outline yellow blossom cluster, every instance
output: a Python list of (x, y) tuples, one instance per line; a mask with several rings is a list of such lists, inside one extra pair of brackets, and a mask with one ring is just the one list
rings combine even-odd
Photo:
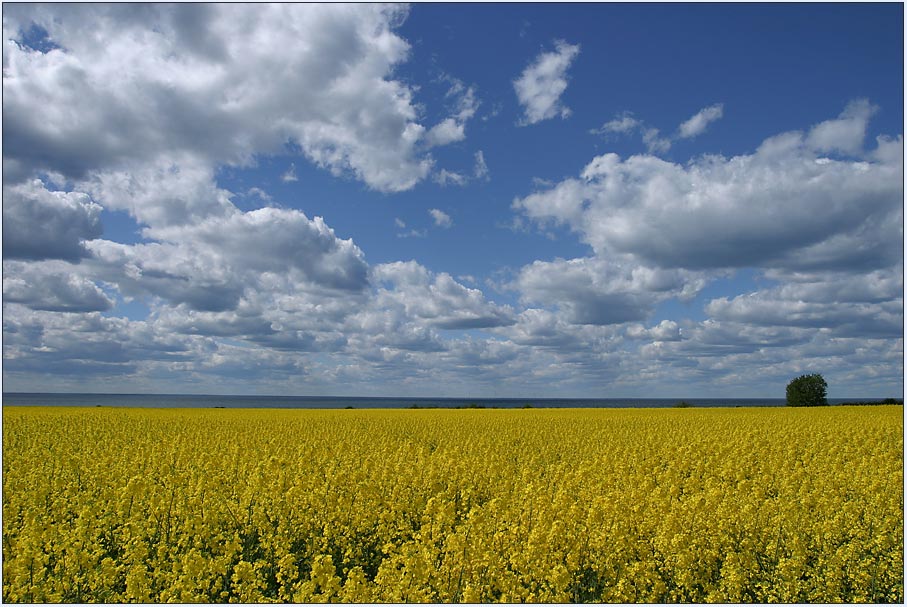
[(867, 407), (616, 410), (225, 410), (94, 408), (3, 408), (3, 601), (8, 602), (766, 602), (903, 602), (903, 408), (896, 406)]

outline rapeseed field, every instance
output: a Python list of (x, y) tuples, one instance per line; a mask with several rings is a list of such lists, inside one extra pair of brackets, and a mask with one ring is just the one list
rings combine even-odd
[(903, 602), (903, 409), (899, 406), (644, 410), (253, 410), (5, 408), (3, 412), (3, 601), (8, 602), (802, 602)]

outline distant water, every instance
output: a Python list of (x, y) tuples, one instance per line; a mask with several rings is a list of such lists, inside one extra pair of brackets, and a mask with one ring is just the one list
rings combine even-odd
[[(473, 406), (491, 408), (522, 408), (528, 406), (535, 408), (668, 408), (676, 406), (681, 400), (698, 407), (768, 407), (785, 406), (785, 399), (713, 399), (682, 398), (660, 399), (612, 399), (452, 398), (366, 397), (239, 396), (189, 395), (39, 393), (2, 393), (2, 406), (43, 406), (193, 408), (242, 408), (337, 409), (352, 408), (356, 409), (430, 408), (461, 408)], [(829, 399), (830, 404), (849, 402), (872, 402), (879, 399)]]

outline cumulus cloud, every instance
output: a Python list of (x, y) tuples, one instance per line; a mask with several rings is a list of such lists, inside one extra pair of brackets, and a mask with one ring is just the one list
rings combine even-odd
[(180, 361), (187, 362), (203, 353), (207, 345), (199, 341), (192, 342), (180, 337), (155, 331), (148, 323), (120, 318), (107, 318), (96, 312), (81, 314), (63, 314), (45, 311), (34, 311), (17, 304), (5, 304), (3, 319), (4, 351), (4, 380), (9, 375), (33, 374), (44, 380), (40, 385), (50, 388), (66, 382), (68, 376), (81, 380), (103, 377), (133, 376), (141, 369)]
[(378, 310), (401, 310), (406, 318), (426, 320), (430, 326), (445, 329), (462, 329), (495, 327), (512, 324), (512, 310), (506, 306), (499, 306), (486, 300), (481, 291), (463, 286), (446, 273), (433, 274), (418, 263), (412, 261), (382, 264), (373, 268), (373, 279), (380, 285), (377, 297)]
[[(20, 5), (4, 14), (4, 170), (4, 256), (8, 259), (80, 259), (87, 273), (76, 277), (46, 274), (18, 265), (5, 276), (4, 292), (10, 304), (38, 310), (81, 311), (110, 309), (111, 300), (95, 283), (102, 280), (126, 297), (148, 298), (157, 318), (170, 318), (169, 331), (215, 336), (217, 331), (280, 349), (293, 342), (307, 350), (337, 343), (336, 336), (307, 333), (282, 317), (274, 301), (311, 294), (321, 302), (304, 308), (315, 318), (324, 318), (338, 292), (355, 304), (368, 287), (367, 266), (361, 251), (350, 241), (337, 238), (319, 217), (311, 220), (300, 212), (267, 208), (242, 214), (233, 203), (234, 194), (218, 185), (215, 177), (220, 165), (248, 165), (256, 155), (297, 149), (314, 163), (338, 175), (349, 175), (380, 191), (406, 190), (428, 175), (433, 161), (422, 153), (424, 129), (419, 123), (410, 87), (391, 78), (394, 67), (407, 58), (408, 44), (392, 32), (406, 15), (400, 7), (200, 5), (88, 5), (78, 6)], [(142, 227), (143, 242), (131, 246), (101, 239), (100, 207), (128, 212)], [(20, 30), (38, 23), (54, 43), (37, 49), (17, 42)], [(52, 192), (30, 175), (49, 173), (72, 185), (69, 192)], [(456, 115), (466, 121), (475, 94), (467, 91)], [(281, 177), (286, 183), (296, 178), (295, 163)], [(247, 192), (270, 204), (264, 190), (252, 188)], [(255, 292), (268, 292), (271, 298), (262, 302)], [(172, 322), (171, 310), (187, 322)], [(42, 106), (40, 120), (32, 109)]]
[(709, 124), (719, 119), (723, 116), (723, 104), (719, 103), (703, 109), (687, 120), (680, 125), (678, 131), (679, 138), (693, 138), (703, 133), (707, 129)]
[(555, 51), (542, 53), (524, 70), (519, 78), (513, 83), (519, 102), (523, 108), (524, 114), (521, 124), (528, 125), (559, 116), (564, 119), (570, 115), (569, 108), (561, 104), (560, 99), (568, 84), (566, 72), (580, 51), (579, 45), (571, 45), (564, 41), (555, 41)]
[(806, 136), (806, 144), (811, 148), (819, 152), (836, 152), (853, 155), (857, 154), (862, 150), (869, 120), (877, 112), (878, 108), (865, 99), (851, 101), (837, 118), (821, 122), (813, 127)]
[(647, 329), (641, 324), (636, 324), (630, 325), (627, 329), (627, 336), (633, 339), (646, 339), (659, 342), (668, 341), (679, 341), (681, 338), (682, 330), (676, 321), (669, 320), (663, 320), (657, 325)]
[(453, 222), (450, 216), (446, 213), (438, 209), (430, 209), (429, 212), (436, 226), (444, 228), (448, 228), (452, 226)]
[[(413, 101), (417, 88), (394, 78), (394, 70), (409, 57), (409, 45), (395, 33), (407, 11), (397, 6), (281, 5), (94, 5), (80, 6), (19, 5), (4, 13), (5, 185), (4, 198), (5, 307), (10, 315), (3, 334), (11, 340), (4, 352), (15, 375), (47, 367), (136, 378), (159, 372), (194, 374), (269, 375), (268, 368), (305, 375), (298, 353), (317, 352), (340, 357), (337, 367), (350, 368), (365, 359), (348, 353), (363, 345), (363, 357), (396, 356), (396, 347), (408, 344), (409, 352), (442, 352), (438, 330), (506, 325), (511, 314), (445, 275), (428, 277), (427, 284), (372, 287), (363, 253), (352, 241), (339, 238), (320, 218), (270, 206), (243, 213), (233, 201), (254, 196), (267, 205), (274, 204), (262, 187), (244, 187), (238, 195), (219, 185), (217, 176), (224, 166), (250, 166), (262, 155), (297, 151), (315, 165), (383, 192), (405, 191), (432, 174), (442, 183), (466, 184), (467, 175), (435, 169), (428, 149), (462, 140), (480, 105), (475, 88), (447, 76), (446, 116), (431, 130), (420, 125), (425, 108)], [(110, 310), (116, 297), (140, 299), (152, 312), (143, 325), (91, 317), (95, 340), (82, 348), (53, 314), (67, 313), (85, 324), (92, 313)], [(140, 225), (142, 241), (130, 245), (101, 238), (101, 208), (128, 212)], [(46, 29), (46, 44), (24, 44), (19, 33), (32, 26)], [(51, 175), (68, 190), (57, 192), (34, 176)], [(453, 225), (450, 216), (437, 209), (432, 220), (441, 228)], [(477, 178), (488, 177), (481, 152), (473, 170)], [(166, 345), (147, 339), (148, 330), (174, 339)], [(280, 180), (296, 181), (296, 164), (291, 162)], [(243, 373), (243, 353), (257, 352)], [(55, 259), (80, 262), (77, 272)], [(34, 106), (41, 105), (43, 116), (36, 120)]]
[(580, 258), (548, 262), (536, 261), (522, 269), (515, 284), (526, 302), (560, 307), (568, 321), (575, 324), (608, 325), (643, 320), (650, 314), (657, 303), (672, 297), (691, 298), (706, 283), (694, 273), (681, 270), (668, 270), (638, 265), (631, 262), (600, 258)]
[(784, 281), (778, 286), (730, 298), (724, 297), (711, 300), (705, 307), (706, 312), (715, 319), (762, 326), (816, 328), (828, 330), (831, 335), (842, 337), (876, 337), (897, 338), (903, 334), (903, 266), (899, 266), (864, 274), (846, 274), (830, 272), (808, 273), (769, 272), (770, 276)]
[[(383, 379), (393, 376), (400, 380), (413, 381), (423, 374), (427, 365), (434, 365), (438, 373), (443, 372), (440, 364), (455, 365), (455, 361), (428, 360), (426, 356), (442, 356), (455, 345), (441, 335), (443, 331), (503, 327), (513, 323), (513, 312), (509, 307), (497, 305), (487, 300), (479, 290), (467, 288), (445, 273), (433, 273), (414, 261), (382, 264), (372, 267), (370, 280), (374, 287), (368, 296), (330, 319), (321, 318), (317, 327), (296, 327), (308, 331), (315, 339), (308, 348), (321, 348), (343, 358), (324, 371), (332, 376), (343, 375), (355, 366), (355, 381), (367, 380), (379, 368)], [(284, 329), (270, 339), (285, 335), (286, 326), (272, 322), (272, 326)], [(325, 333), (326, 326), (334, 332)]]
[(752, 325), (787, 326), (810, 328), (828, 328), (835, 334), (845, 336), (871, 336), (895, 338), (903, 334), (903, 307), (900, 301), (878, 304), (791, 301), (769, 291), (738, 296), (732, 299), (724, 298), (713, 300), (706, 306), (706, 311), (713, 317)]
[(779, 296), (789, 300), (811, 302), (831, 301), (840, 302), (871, 302), (875, 303), (894, 300), (902, 296), (903, 288), (903, 265), (902, 261), (887, 268), (865, 272), (844, 273), (832, 271), (804, 272), (769, 269), (765, 271), (765, 277), (780, 284), (775, 289)]
[(242, 300), (231, 310), (213, 310), (197, 309), (184, 302), (174, 306), (159, 306), (156, 312), (156, 325), (170, 333), (211, 337), (245, 337), (251, 340), (273, 336), (275, 332), (269, 319), (265, 317), (264, 311), (247, 300)]
[(48, 190), (42, 181), (35, 179), (3, 187), (3, 256), (7, 259), (27, 259), (31, 260), (54, 259), (76, 261), (89, 255), (84, 242), (102, 236), (100, 216), (102, 208), (85, 193)]
[(447, 145), (454, 142), (465, 140), (465, 126), (452, 118), (447, 118), (430, 129), (425, 136), (426, 144), (430, 147)]
[(129, 387), (150, 392), (159, 391), (162, 380), (172, 390), (190, 392), (197, 391), (199, 385), (240, 393), (247, 390), (250, 382), (267, 382), (270, 386), (304, 381), (307, 375), (305, 366), (298, 355), (273, 348), (251, 348), (235, 343), (228, 343), (203, 335), (180, 334), (154, 317), (141, 321), (103, 316), (96, 312), (74, 315), (29, 310), (23, 306), (5, 304), (4, 309), (4, 380), (13, 383), (23, 381), (40, 382), (45, 389), (84, 390), (88, 381), (92, 389), (122, 390)]
[[(98, 277), (125, 296), (151, 295), (149, 320), (140, 322), (92, 316), (90, 310), (105, 309), (112, 301), (88, 277), (65, 274), (68, 263), (43, 261), (47, 268), (7, 260), (5, 268), (4, 334), (6, 363), (14, 380), (51, 368), (61, 368), (60, 386), (67, 386), (62, 377), (81, 377), (83, 382), (99, 376), (131, 382), (157, 374), (202, 378), (222, 375), (289, 382), (294, 368), (299, 378), (308, 377), (307, 352), (335, 358), (332, 364), (317, 369), (332, 376), (359, 365), (357, 380), (363, 381), (382, 365), (395, 364), (394, 373), (403, 375), (430, 362), (415, 356), (442, 355), (453, 347), (441, 334), (447, 330), (504, 328), (514, 322), (512, 309), (489, 302), (479, 290), (465, 287), (446, 273), (435, 274), (415, 262), (376, 265), (358, 286), (357, 272), (343, 272), (342, 267), (364, 268), (360, 253), (350, 242), (339, 240), (317, 220), (309, 220), (294, 211), (261, 209), (222, 220), (204, 222), (190, 234), (185, 227), (160, 234), (174, 240), (127, 245), (101, 240), (92, 241), (92, 258), (77, 266), (86, 275)], [(442, 363), (456, 367), (456, 357), (482, 357), (483, 344), (475, 344)], [(80, 312), (69, 325), (43, 310)], [(80, 342), (74, 334), (82, 330), (92, 332), (88, 343)], [(277, 233), (267, 227), (271, 221), (287, 226)], [(251, 356), (252, 363), (242, 371), (243, 352)], [(330, 267), (331, 276), (319, 274)]]
[(93, 259), (86, 262), (99, 277), (115, 285), (128, 296), (152, 295), (175, 305), (184, 304), (197, 311), (222, 311), (235, 309), (250, 290), (267, 288), (277, 291), (356, 292), (367, 288), (367, 267), (362, 252), (349, 240), (339, 239), (320, 217), (310, 220), (301, 212), (268, 207), (244, 213), (238, 211), (226, 216), (209, 218), (196, 224), (160, 228), (153, 233), (160, 241), (128, 245), (97, 239), (89, 244)]
[[(521, 313), (511, 339), (533, 339), (515, 332), (525, 322), (560, 359), (583, 342), (570, 328), (581, 322), (588, 331), (612, 328), (622, 332), (600, 338), (608, 352), (620, 351), (631, 374), (617, 374), (612, 385), (645, 387), (649, 381), (680, 386), (707, 378), (711, 386), (751, 387), (759, 395), (766, 385), (781, 385), (799, 370), (820, 369), (840, 385), (870, 385), (889, 390), (900, 383), (903, 321), (902, 137), (878, 136), (875, 147), (864, 151), (862, 143), (873, 106), (861, 101), (850, 104), (840, 116), (810, 129), (768, 137), (753, 153), (733, 157), (701, 156), (681, 165), (649, 155), (622, 157), (608, 153), (592, 159), (578, 177), (536, 186), (538, 191), (514, 201), (514, 207), (542, 227), (552, 223), (568, 226), (593, 250), (590, 257), (525, 265), (514, 284), (524, 303), (544, 305), (544, 312)], [(769, 284), (745, 295), (713, 298), (704, 305), (705, 321), (667, 319), (649, 325), (659, 303), (675, 299), (688, 301), (716, 277), (732, 278), (742, 268), (751, 268)], [(627, 129), (644, 128), (627, 122)]]
[[(406, 8), (387, 5), (221, 5), (19, 5), (4, 13), (4, 161), (12, 171), (6, 178), (21, 178), (27, 170), (58, 171), (73, 180), (85, 179), (93, 170), (129, 171), (138, 163), (159, 163), (177, 153), (194, 158), (204, 165), (249, 163), (254, 154), (276, 152), (292, 141), (311, 162), (334, 173), (351, 175), (378, 191), (404, 191), (428, 175), (433, 161), (418, 151), (426, 129), (419, 124), (411, 88), (390, 78), (394, 67), (407, 59), (410, 46), (392, 31), (406, 15)], [(33, 24), (43, 27), (57, 47), (44, 53), (17, 42), (20, 32)]]
[(75, 185), (78, 190), (88, 192), (107, 209), (126, 211), (141, 224), (147, 226), (146, 235), (153, 238), (155, 229), (201, 221), (210, 217), (228, 215), (235, 211), (232, 193), (216, 185), (214, 168), (194, 158), (184, 156), (136, 166), (128, 170), (100, 170)]
[(195, 225), (182, 226), (159, 230), (157, 236), (168, 243), (193, 243), (189, 246), (214, 250), (233, 267), (255, 272), (290, 273), (299, 272), (304, 281), (320, 288), (355, 291), (363, 289), (367, 284), (367, 268), (362, 251), (349, 239), (340, 239), (321, 217), (308, 218), (300, 211), (267, 207), (244, 213), (234, 213), (225, 219), (213, 218)]
[(755, 266), (798, 268), (885, 266), (900, 257), (900, 239), (903, 156), (887, 152), (883, 160), (832, 159), (821, 157), (800, 132), (767, 139), (755, 153), (733, 157), (703, 156), (681, 166), (646, 154), (622, 159), (614, 153), (596, 157), (585, 167), (579, 179), (571, 178), (515, 201), (513, 206), (535, 220), (552, 220), (570, 227), (599, 254), (628, 254), (654, 266), (695, 269)]
[(562, 316), (549, 310), (537, 308), (526, 308), (516, 318), (516, 322), (511, 326), (500, 329), (496, 332), (505, 336), (518, 345), (550, 348), (566, 351), (577, 351), (588, 345), (589, 332), (587, 327), (580, 328), (576, 325), (566, 322)]
[(3, 297), (4, 303), (16, 303), (24, 305), (33, 310), (79, 313), (83, 312), (106, 311), (113, 307), (114, 301), (109, 297), (91, 280), (76, 273), (76, 268), (69, 264), (57, 261), (50, 261), (38, 263), (27, 263), (4, 261)]

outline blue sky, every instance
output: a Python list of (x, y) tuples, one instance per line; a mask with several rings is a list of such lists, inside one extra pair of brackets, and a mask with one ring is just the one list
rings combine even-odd
[(3, 266), (3, 378), (6, 391), (174, 392), (315, 395), (599, 397), (780, 397), (792, 376), (823, 372), (833, 398), (903, 395), (903, 5), (899, 4), (545, 4), (283, 5), (4, 5)]

